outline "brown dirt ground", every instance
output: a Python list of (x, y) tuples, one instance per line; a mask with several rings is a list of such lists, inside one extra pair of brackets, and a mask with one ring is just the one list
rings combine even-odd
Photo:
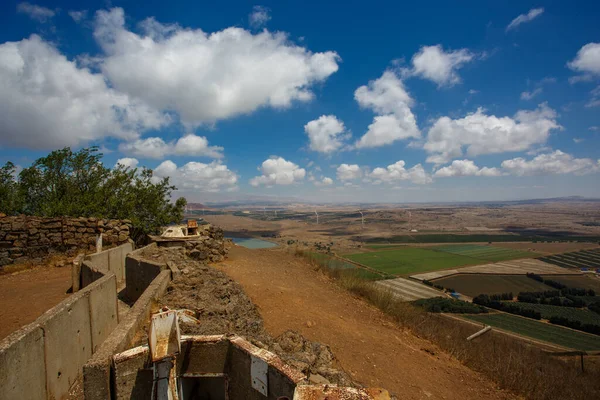
[(262, 315), (266, 330), (274, 337), (290, 329), (299, 332), (308, 339), (329, 345), (344, 369), (356, 380), (367, 386), (385, 388), (403, 398), (418, 399), (438, 398), (443, 399), (507, 399), (515, 397), (498, 389), (493, 383), (465, 366), (429, 342), (418, 338), (394, 324), (392, 320), (376, 309), (333, 283), (323, 274), (314, 270), (308, 263), (283, 251), (271, 250), (251, 250), (235, 246), (230, 251), (229, 259), (215, 266), (240, 283)]
[(0, 275), (0, 329), (0, 340), (27, 324), (32, 322), (46, 311), (69, 296), (66, 292), (71, 286), (71, 266), (59, 267), (41, 267), (19, 271), (11, 274)]

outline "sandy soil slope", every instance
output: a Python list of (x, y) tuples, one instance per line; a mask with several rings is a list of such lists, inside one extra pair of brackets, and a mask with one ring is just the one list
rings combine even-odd
[(416, 337), (397, 326), (381, 312), (336, 286), (325, 276), (303, 261), (283, 251), (273, 250), (250, 250), (235, 246), (230, 253), (229, 259), (215, 266), (240, 283), (253, 302), (258, 306), (268, 333), (276, 336), (289, 329), (296, 330), (308, 339), (328, 344), (345, 370), (355, 379), (365, 385), (386, 388), (403, 398), (416, 399), (503, 399), (514, 398), (511, 394), (498, 390), (492, 382), (464, 366), (431, 343)]

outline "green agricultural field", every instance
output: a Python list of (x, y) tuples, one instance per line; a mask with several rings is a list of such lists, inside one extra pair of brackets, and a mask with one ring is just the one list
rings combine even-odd
[(444, 287), (453, 289), (460, 293), (464, 294), (471, 297), (474, 297), (480, 294), (499, 294), (512, 292), (515, 297), (519, 292), (528, 291), (543, 291), (552, 289), (545, 284), (529, 278), (524, 275), (502, 275), (480, 274), (459, 274), (434, 280), (433, 283)]
[(347, 255), (345, 257), (350, 260), (381, 271), (387, 274), (402, 275), (407, 275), (417, 273), (477, 264), (481, 262), (473, 258), (421, 248), (404, 247), (405, 248)]
[(448, 253), (457, 254), (491, 262), (496, 262), (524, 258), (529, 258), (537, 256), (537, 254), (532, 252), (485, 245), (463, 244), (465, 245), (448, 245), (432, 247), (431, 249)]
[(549, 319), (554, 316), (559, 317), (563, 317), (579, 321), (584, 324), (593, 324), (600, 325), (600, 314), (587, 310), (570, 307), (565, 307), (552, 305), (536, 304), (519, 302), (517, 303), (521, 308), (531, 309), (540, 312), (543, 319)]
[(519, 334), (524, 336), (565, 347), (583, 351), (600, 350), (600, 336), (583, 333), (553, 325), (528, 319), (521, 317), (503, 313), (495, 313), (493, 314), (465, 315), (463, 317), (471, 320)]

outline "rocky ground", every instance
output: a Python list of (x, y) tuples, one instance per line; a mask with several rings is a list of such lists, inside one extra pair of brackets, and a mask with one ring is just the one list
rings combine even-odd
[(172, 309), (191, 309), (202, 323), (198, 326), (181, 324), (182, 334), (236, 334), (244, 337), (259, 347), (266, 348), (279, 356), (285, 361), (309, 376), (310, 381), (316, 383), (333, 383), (346, 386), (357, 386), (350, 376), (341, 370), (338, 362), (328, 346), (308, 340), (296, 331), (287, 331), (277, 337), (272, 337), (265, 331), (262, 319), (257, 309), (240, 285), (223, 273), (197, 260), (192, 259), (198, 246), (191, 249), (187, 247), (167, 248), (158, 248), (155, 252), (160, 252), (165, 259), (175, 263), (183, 274), (171, 282), (164, 297), (160, 301), (160, 305), (165, 305)]

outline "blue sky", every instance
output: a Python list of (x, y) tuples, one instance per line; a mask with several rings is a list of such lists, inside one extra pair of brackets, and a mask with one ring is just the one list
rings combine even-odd
[(258, 2), (45, 2), (3, 2), (0, 15), (0, 161), (26, 166), (38, 157), (63, 146), (78, 148), (96, 144), (104, 150), (106, 165), (148, 166), (159, 176), (169, 176), (191, 202), (238, 198), (250, 195), (289, 197), (321, 202), (354, 201), (389, 202), (497, 200), (578, 195), (600, 197), (600, 135), (600, 4), (592, 2), (461, 2), (459, 7), (442, 1), (414, 4), (378, 1), (345, 3), (343, 8), (332, 2)]

